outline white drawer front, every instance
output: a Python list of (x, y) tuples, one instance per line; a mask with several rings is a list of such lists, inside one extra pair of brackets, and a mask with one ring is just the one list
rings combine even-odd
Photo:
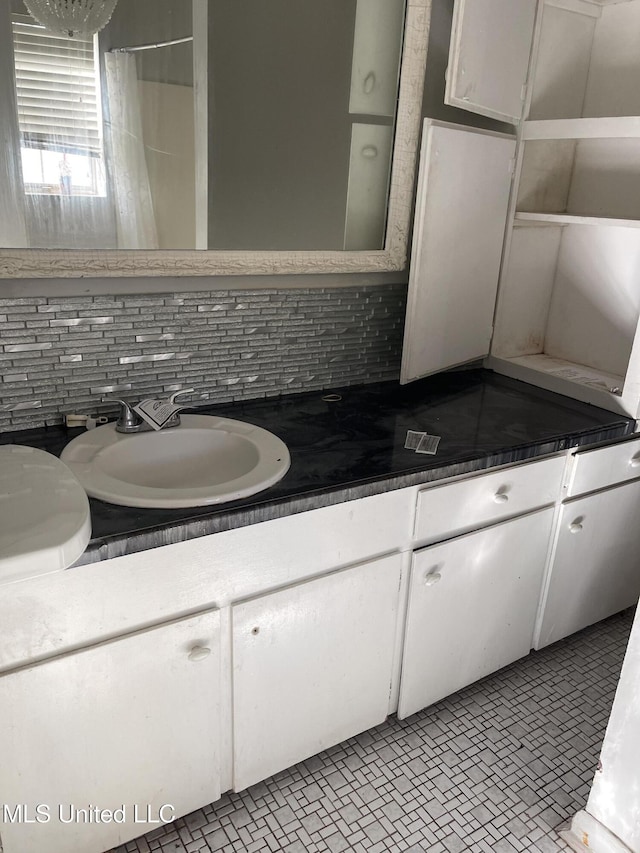
[(559, 498), (566, 457), (560, 456), (514, 467), (448, 484), (428, 488), (419, 492), (414, 533), (414, 539), (421, 543), (432, 542), (553, 503)]
[(601, 489), (640, 477), (640, 438), (589, 451), (578, 453), (573, 457), (566, 492), (566, 497), (571, 497)]

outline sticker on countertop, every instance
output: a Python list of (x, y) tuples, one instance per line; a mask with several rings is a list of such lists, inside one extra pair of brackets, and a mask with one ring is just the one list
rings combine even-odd
[(422, 432), (407, 429), (407, 433), (404, 447), (417, 453), (433, 455), (437, 452), (441, 437)]

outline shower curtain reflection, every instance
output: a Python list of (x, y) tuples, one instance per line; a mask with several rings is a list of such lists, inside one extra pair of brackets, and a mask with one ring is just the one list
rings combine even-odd
[(14, 80), (14, 60), (10, 10), (9, 5), (2, 3), (0, 7), (0, 115), (2, 119), (0, 123), (0, 246), (12, 248), (25, 248), (29, 246), (25, 218), (24, 189), (21, 175), (20, 158), (20, 141)]
[(108, 121), (110, 152), (110, 173), (116, 211), (117, 245), (118, 249), (158, 249), (158, 239), (143, 140), (142, 122), (135, 57), (126, 53), (105, 53), (105, 66), (109, 115)]

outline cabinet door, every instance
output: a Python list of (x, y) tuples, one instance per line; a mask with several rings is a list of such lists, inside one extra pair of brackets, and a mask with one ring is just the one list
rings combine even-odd
[(445, 103), (496, 119), (516, 124), (522, 118), (537, 6), (537, 0), (456, 0), (454, 12), (445, 95)]
[(385, 720), (388, 712), (401, 565), (399, 555), (354, 567), (233, 606), (234, 789), (240, 790)]
[[(220, 795), (219, 772), (219, 613), (208, 612), (69, 654), (0, 677), (0, 801), (12, 809), (23, 804), (32, 820), (37, 805), (49, 807), (49, 822), (5, 822), (0, 830), (5, 853), (98, 853), (153, 829), (146, 815), (157, 821), (161, 806), (173, 806), (162, 813), (166, 821), (216, 800)], [(70, 808), (122, 809), (127, 823), (70, 821)]]
[(541, 648), (635, 604), (640, 594), (640, 480), (563, 504), (558, 526), (557, 538), (535, 638), (535, 648)]
[(529, 653), (550, 537), (554, 509), (549, 508), (416, 552), (413, 562), (403, 660), (398, 717), (402, 719)]
[(449, 124), (427, 119), (424, 124), (408, 295), (401, 377), (402, 383), (481, 358), (489, 353), (495, 303), (516, 144), (514, 137)]

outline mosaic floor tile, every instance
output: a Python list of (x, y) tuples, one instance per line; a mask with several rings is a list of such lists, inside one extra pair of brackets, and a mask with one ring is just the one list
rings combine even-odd
[(244, 791), (225, 795), (217, 802), (123, 846), (110, 853), (377, 853), (564, 853), (569, 850), (555, 831), (585, 805), (611, 707), (633, 616), (629, 610), (520, 661), (402, 722), (392, 716), (383, 724)]

